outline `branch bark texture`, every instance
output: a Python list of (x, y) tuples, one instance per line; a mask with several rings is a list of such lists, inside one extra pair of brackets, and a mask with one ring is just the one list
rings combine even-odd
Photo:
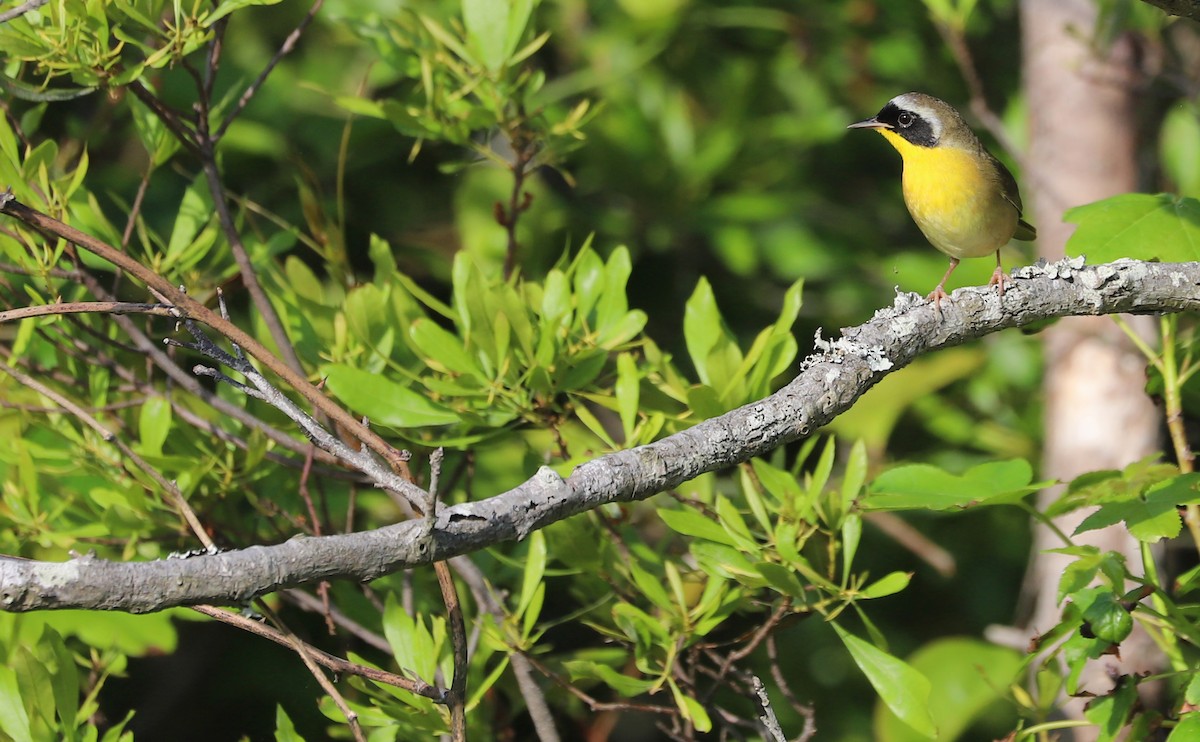
[(707, 472), (729, 467), (811, 434), (843, 412), (880, 379), (923, 354), (1004, 330), (1059, 316), (1200, 311), (1200, 263), (1167, 264), (1126, 261), (1084, 267), (1081, 259), (1020, 269), (1004, 297), (987, 288), (959, 289), (938, 311), (915, 294), (900, 294), (892, 307), (879, 310), (869, 322), (842, 331), (842, 338), (828, 341), (817, 338), (815, 351), (801, 364), (798, 376), (775, 394), (648, 445), (604, 455), (579, 466), (565, 479), (546, 466), (512, 490), (486, 499), (442, 508), (432, 529), (420, 519), (356, 534), (294, 538), (274, 546), (257, 546), (211, 555), (137, 563), (110, 562), (87, 556), (54, 563), (0, 557), (0, 608), (10, 611), (77, 608), (148, 612), (179, 605), (242, 604), (257, 596), (290, 586), (334, 578), (368, 580), (405, 568), (443, 560), (509, 540), (522, 539), (535, 530), (607, 503), (641, 500)]

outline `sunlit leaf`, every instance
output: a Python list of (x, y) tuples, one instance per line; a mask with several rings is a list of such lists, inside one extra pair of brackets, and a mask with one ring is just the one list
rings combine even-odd
[(833, 622), (832, 626), (842, 640), (857, 665), (861, 669), (884, 703), (900, 720), (928, 739), (937, 736), (937, 731), (929, 706), (931, 686), (927, 678), (908, 664), (867, 642), (847, 632)]
[(324, 367), (328, 388), (343, 402), (358, 414), (367, 416), (373, 423), (399, 428), (415, 428), (429, 426), (448, 425), (459, 421), (459, 416), (409, 388), (396, 383), (383, 376), (345, 365), (336, 364)]
[(1063, 220), (1079, 225), (1066, 244), (1067, 255), (1086, 255), (1091, 262), (1109, 262), (1123, 257), (1168, 262), (1186, 262), (1200, 260), (1200, 200), (1165, 194), (1127, 193), (1067, 210)]

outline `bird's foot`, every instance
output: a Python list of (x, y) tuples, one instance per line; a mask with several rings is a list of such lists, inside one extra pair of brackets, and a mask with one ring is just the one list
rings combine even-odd
[(989, 281), (988, 286), (998, 286), (998, 292), (1001, 297), (1005, 294), (1006, 284), (1013, 283), (1013, 279), (1008, 273), (1004, 272), (1000, 266), (997, 266)]
[(942, 300), (948, 298), (948, 296), (944, 289), (944, 284), (939, 283), (931, 293), (926, 297), (927, 301), (931, 301), (934, 305), (936, 313), (941, 317), (941, 312), (940, 305)]

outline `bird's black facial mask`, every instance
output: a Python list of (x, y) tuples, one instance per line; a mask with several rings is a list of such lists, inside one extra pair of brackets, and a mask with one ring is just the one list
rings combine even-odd
[(931, 147), (936, 145), (938, 140), (933, 127), (923, 116), (915, 112), (901, 108), (894, 103), (889, 102), (876, 116), (875, 120), (881, 124), (885, 125), (897, 134), (914, 145), (925, 147)]

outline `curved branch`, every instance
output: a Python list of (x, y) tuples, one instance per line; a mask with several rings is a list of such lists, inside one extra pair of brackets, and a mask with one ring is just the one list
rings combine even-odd
[(528, 535), (539, 528), (608, 503), (643, 499), (707, 472), (729, 467), (811, 434), (843, 412), (880, 379), (923, 354), (1000, 331), (1060, 316), (1189, 311), (1200, 310), (1200, 263), (1166, 264), (1127, 260), (1084, 268), (1081, 258), (1020, 269), (1004, 297), (987, 288), (959, 289), (942, 306), (941, 316), (916, 294), (902, 294), (865, 324), (843, 330), (840, 340), (816, 340), (816, 351), (802, 363), (797, 377), (773, 395), (647, 445), (606, 455), (580, 465), (565, 479), (545, 466), (526, 482), (501, 495), (440, 509), (432, 531), (421, 519), (354, 534), (294, 538), (275, 546), (259, 546), (207, 556), (140, 563), (109, 562), (87, 556), (56, 564), (0, 557), (0, 608), (14, 612), (55, 608), (85, 608), (148, 612), (172, 606), (211, 603), (234, 604), (289, 586), (335, 578), (368, 580), (408, 567), (427, 564)]

